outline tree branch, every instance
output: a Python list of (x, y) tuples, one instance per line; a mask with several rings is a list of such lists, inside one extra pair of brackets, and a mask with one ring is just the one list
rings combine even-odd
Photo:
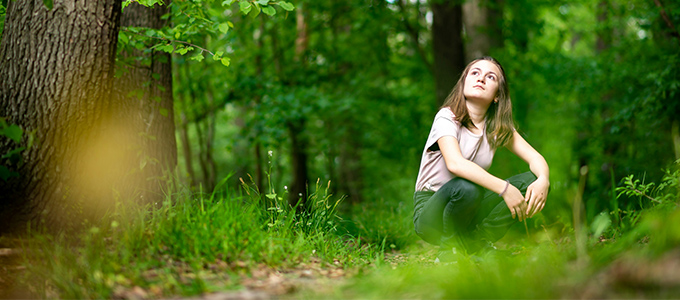
[(656, 5), (660, 10), (660, 14), (662, 18), (670, 29), (671, 31), (671, 36), (680, 39), (680, 35), (672, 22), (666, 12), (660, 0), (654, 0), (654, 1)]
[(170, 43), (179, 43), (187, 45), (198, 49), (202, 52), (206, 52), (210, 54), (210, 55), (214, 55), (214, 53), (207, 49), (197, 45), (187, 42), (179, 40), (174, 40), (162, 37), (149, 36), (147, 35), (132, 31), (126, 28), (121, 28), (121, 32), (122, 31), (140, 36), (141, 36), (158, 40), (161, 40)]
[(403, 0), (399, 0), (396, 2), (399, 7), (403, 18), (403, 22), (412, 40), (417, 51), (423, 62), (427, 67), (432, 74), (434, 70), (432, 64), (428, 60), (424, 50), (421, 46), (419, 42), (419, 33), (412, 25), (408, 20), (405, 7)]

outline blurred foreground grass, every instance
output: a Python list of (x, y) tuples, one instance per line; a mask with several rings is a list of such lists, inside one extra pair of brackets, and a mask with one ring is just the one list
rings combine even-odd
[[(382, 200), (368, 203), (355, 211), (344, 213), (341, 220), (336, 209), (340, 198), (329, 195), (327, 187), (317, 185), (310, 197), (313, 208), (308, 214), (298, 215), (285, 202), (287, 195), (274, 192), (259, 193), (246, 184), (239, 194), (222, 189), (212, 194), (177, 192), (156, 206), (141, 208), (121, 208), (98, 225), (70, 235), (33, 234), (30, 238), (10, 242), (21, 250), (18, 270), (2, 276), (34, 298), (163, 298), (242, 289), (257, 286), (265, 289), (268, 296), (288, 295), (297, 298), (359, 298), (363, 299), (414, 298), (441, 299), (450, 298), (676, 298), (680, 293), (680, 216), (677, 184), (667, 180), (663, 190), (639, 196), (655, 200), (643, 210), (602, 213), (579, 234), (568, 224), (557, 224), (537, 230), (528, 235), (520, 231), (512, 232), (498, 244), (501, 253), (480, 253), (481, 259), (462, 260), (452, 265), (433, 265), (437, 249), (418, 241), (410, 229), (411, 207)], [(327, 278), (316, 283), (326, 286), (322, 289), (295, 288), (297, 284), (311, 278)], [(631, 180), (624, 193), (645, 190)], [(246, 284), (259, 279), (269, 282), (258, 285)], [(676, 180), (677, 172), (670, 174), (669, 180)], [(293, 288), (274, 289), (287, 284)]]

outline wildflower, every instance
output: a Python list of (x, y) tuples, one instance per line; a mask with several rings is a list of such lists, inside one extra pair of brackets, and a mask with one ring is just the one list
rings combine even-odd
[(273, 156), (273, 151), (271, 150), (268, 151), (268, 156), (271, 157)]

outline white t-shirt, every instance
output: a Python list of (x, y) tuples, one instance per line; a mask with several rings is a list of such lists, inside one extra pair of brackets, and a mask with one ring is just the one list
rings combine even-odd
[(477, 164), (487, 171), (491, 165), (495, 151), (489, 144), (485, 131), (481, 135), (474, 134), (469, 130), (456, 121), (453, 112), (447, 107), (440, 110), (436, 115), (422, 155), (420, 167), (415, 188), (416, 191), (436, 191), (443, 185), (455, 177), (448, 169), (440, 150), (431, 148), (442, 136), (452, 136), (457, 139), (463, 157)]

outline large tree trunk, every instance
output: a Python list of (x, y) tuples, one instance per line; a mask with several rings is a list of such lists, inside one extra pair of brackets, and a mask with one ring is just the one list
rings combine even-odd
[[(124, 59), (129, 63), (122, 66), (124, 74), (115, 80), (114, 89), (116, 119), (129, 126), (121, 127), (127, 130), (126, 136), (134, 137), (127, 146), (130, 156), (135, 158), (128, 161), (126, 167), (129, 171), (128, 177), (120, 186), (122, 200), (134, 200), (141, 203), (149, 203), (158, 202), (163, 196), (162, 184), (167, 181), (163, 177), (166, 171), (174, 169), (177, 159), (177, 148), (175, 136), (173, 105), (171, 57), (168, 53), (162, 52), (144, 53), (134, 48), (127, 53), (122, 53), (123, 58), (133, 57), (134, 59)], [(124, 9), (121, 19), (121, 26), (145, 27), (155, 29), (163, 28), (168, 22), (161, 17), (169, 12), (167, 4), (149, 8), (133, 2)], [(146, 59), (140, 60), (140, 56)]]
[(462, 39), (462, 7), (459, 1), (433, 0), (431, 3), (433, 14), (433, 22), (432, 27), (434, 58), (434, 74), (436, 89), (436, 94), (437, 104), (440, 106), (455, 84), (458, 78), (465, 67), (465, 62), (464, 47)]
[[(111, 123), (113, 100), (110, 96), (121, 8), (121, 0), (94, 0), (76, 3), (72, 0), (54, 1), (52, 10), (47, 9), (41, 0), (18, 0), (8, 2), (6, 23), (0, 48), (0, 113), (9, 123), (18, 124), (27, 132), (33, 132), (35, 144), (23, 153), (24, 164), (15, 168), (19, 175), (6, 181), (0, 180), (0, 232), (23, 228), (29, 222), (38, 223), (43, 220), (47, 226), (71, 224), (83, 221), (79, 214), (100, 212), (111, 189), (109, 183), (120, 175), (118, 164), (126, 159), (120, 150), (121, 146), (113, 143), (118, 138), (123, 138)], [(0, 137), (0, 153), (16, 146), (4, 137)], [(29, 138), (23, 138), (22, 145), (27, 146)]]

